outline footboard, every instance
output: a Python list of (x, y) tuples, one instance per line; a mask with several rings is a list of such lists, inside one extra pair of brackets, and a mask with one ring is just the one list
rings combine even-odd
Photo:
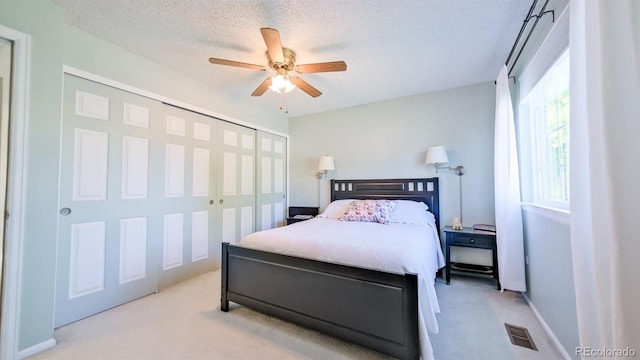
[(229, 311), (229, 301), (353, 342), (402, 359), (415, 359), (419, 358), (418, 319), (418, 280), (416, 274), (397, 274), (306, 259), (239, 247), (223, 243), (222, 251), (221, 311)]

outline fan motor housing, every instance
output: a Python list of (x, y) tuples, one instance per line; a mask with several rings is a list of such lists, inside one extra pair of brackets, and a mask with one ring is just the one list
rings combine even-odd
[(272, 60), (267, 50), (266, 54), (268, 62), (270, 68), (276, 71), (279, 69), (283, 69), (287, 71), (293, 71), (295, 63), (295, 52), (290, 49), (282, 47), (284, 62), (282, 63), (277, 63)]

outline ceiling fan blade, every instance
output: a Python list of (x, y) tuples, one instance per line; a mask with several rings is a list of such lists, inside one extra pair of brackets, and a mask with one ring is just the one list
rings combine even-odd
[(343, 61), (336, 61), (332, 62), (328, 62), (307, 64), (298, 65), (293, 68), (298, 73), (314, 73), (325, 72), (346, 71), (347, 67), (346, 63)]
[(251, 64), (236, 61), (214, 58), (209, 58), (209, 62), (213, 64), (225, 65), (245, 68), (262, 71), (266, 71), (266, 68), (264, 66)]
[(278, 30), (270, 28), (261, 28), (260, 30), (262, 34), (264, 40), (267, 47), (270, 58), (276, 63), (284, 63), (284, 57), (280, 38)]
[(315, 98), (323, 94), (321, 92), (315, 88), (305, 81), (297, 77), (292, 77), (291, 79), (292, 83), (309, 95)]
[(269, 77), (263, 81), (254, 91), (251, 95), (252, 96), (260, 96), (264, 94), (267, 89), (268, 89), (272, 82), (272, 78), (270, 77)]

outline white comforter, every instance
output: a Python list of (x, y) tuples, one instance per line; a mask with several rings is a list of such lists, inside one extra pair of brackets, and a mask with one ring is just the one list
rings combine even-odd
[(434, 285), (435, 272), (445, 264), (435, 224), (427, 226), (393, 223), (384, 225), (376, 223), (342, 221), (324, 218), (316, 218), (283, 227), (254, 233), (249, 235), (242, 240), (240, 246), (283, 254), (348, 265), (357, 266), (398, 273), (417, 273), (419, 281), (419, 324), (422, 359), (433, 359), (433, 353), (427, 331), (438, 333), (438, 326), (435, 314), (440, 311)]

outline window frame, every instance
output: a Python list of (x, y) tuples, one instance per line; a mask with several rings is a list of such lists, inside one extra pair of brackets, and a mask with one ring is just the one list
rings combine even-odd
[[(532, 164), (532, 140), (528, 132), (529, 126), (528, 114), (523, 114), (520, 105), (538, 83), (566, 52), (571, 57), (569, 42), (570, 24), (569, 6), (566, 6), (553, 24), (551, 29), (533, 54), (525, 60), (522, 70), (516, 71), (516, 80), (514, 84), (517, 99), (514, 103), (514, 112), (518, 137), (517, 144), (519, 151), (519, 160), (522, 206), (524, 210), (538, 209), (547, 213), (554, 213), (561, 218), (568, 217), (570, 206), (570, 198), (567, 202), (539, 199), (534, 200), (533, 179), (534, 174)], [(567, 193), (571, 174), (569, 170), (567, 176)], [(566, 160), (568, 167), (570, 159), (569, 153)]]
[[(563, 75), (561, 67), (569, 67), (570, 52), (568, 47), (560, 54), (520, 103), (519, 114), (524, 126), (520, 129), (529, 133), (521, 134), (521, 138), (529, 134), (528, 144), (529, 165), (531, 169), (530, 200), (534, 203), (547, 207), (568, 210), (570, 205), (569, 188), (570, 171), (569, 164), (569, 135), (570, 131), (569, 122), (569, 110), (568, 105), (570, 93), (567, 94), (565, 121), (560, 124), (559, 116), (561, 93), (565, 91), (569, 92), (569, 82), (568, 73), (561, 89), (554, 88), (553, 81)], [(565, 130), (564, 151), (567, 157), (560, 157), (561, 162), (557, 165), (551, 159), (555, 150), (550, 144), (554, 134), (561, 136), (563, 128)], [(549, 128), (549, 117), (544, 113), (548, 111), (555, 108), (555, 123)], [(565, 189), (559, 193), (566, 201), (556, 198), (552, 195), (554, 186), (558, 186)], [(554, 178), (552, 171), (544, 171), (553, 165), (559, 176)], [(549, 106), (555, 100), (556, 104)], [(540, 116), (530, 116), (535, 113)], [(560, 185), (555, 182), (561, 180)], [(541, 111), (544, 115), (539, 115)], [(565, 170), (560, 170), (563, 166)]]

